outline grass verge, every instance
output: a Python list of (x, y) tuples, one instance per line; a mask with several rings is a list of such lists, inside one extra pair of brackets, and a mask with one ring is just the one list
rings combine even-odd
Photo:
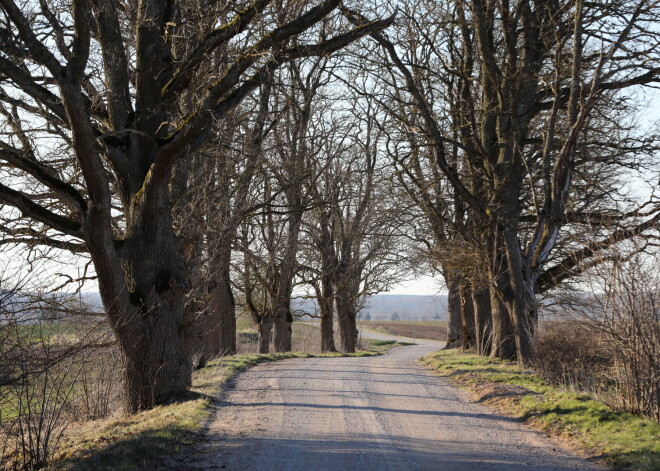
[(192, 389), (183, 396), (167, 404), (129, 416), (93, 421), (72, 426), (63, 439), (58, 450), (53, 464), (47, 469), (61, 471), (78, 471), (94, 469), (100, 471), (134, 471), (148, 469), (160, 469), (167, 459), (195, 442), (203, 428), (203, 424), (213, 411), (212, 404), (220, 399), (223, 385), (235, 374), (257, 364), (292, 358), (335, 357), (365, 357), (383, 354), (399, 343), (392, 341), (369, 341), (369, 348), (353, 354), (333, 353), (316, 355), (303, 353), (249, 354), (221, 358), (210, 362), (207, 367), (194, 372)]
[(595, 456), (604, 459), (618, 468), (645, 471), (660, 470), (660, 424), (650, 419), (621, 411), (613, 410), (601, 402), (595, 400), (586, 395), (567, 391), (547, 384), (528, 370), (524, 370), (509, 362), (488, 359), (454, 350), (444, 350), (424, 356), (420, 361), (430, 366), (441, 376), (445, 376), (458, 385), (476, 394), (479, 401), (492, 406), (501, 412), (518, 417), (534, 427), (556, 436), (569, 439)]

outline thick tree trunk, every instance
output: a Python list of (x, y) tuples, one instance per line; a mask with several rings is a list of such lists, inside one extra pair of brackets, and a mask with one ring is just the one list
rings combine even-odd
[(475, 336), (477, 353), (484, 356), (489, 355), (491, 350), (492, 330), (490, 295), (489, 289), (484, 286), (478, 286), (472, 289), (472, 297), (473, 309), (475, 320)]
[(325, 353), (326, 352), (337, 352), (334, 340), (334, 323), (332, 313), (332, 309), (328, 312), (330, 313), (322, 314), (321, 321), (321, 351)]
[(514, 231), (505, 231), (504, 236), (508, 267), (508, 280), (510, 285), (511, 295), (507, 305), (513, 327), (518, 363), (522, 366), (530, 364), (532, 355), (532, 339), (534, 327), (536, 320), (536, 301), (534, 291), (535, 278), (531, 275), (531, 271), (525, 266), (518, 238)]
[(338, 323), (339, 327), (341, 348), (344, 353), (355, 353), (357, 346), (357, 332), (356, 320), (354, 316), (349, 313), (338, 318)]
[(492, 324), (492, 342), (490, 355), (492, 358), (511, 359), (516, 358), (516, 351), (515, 338), (513, 328), (507, 308), (494, 287), (490, 291), (491, 316)]
[[(279, 268), (279, 276), (276, 293), (274, 319), (275, 326), (274, 335), (274, 347), (276, 352), (287, 352), (292, 350), (292, 326), (293, 320), (290, 309), (293, 284), (293, 280), (297, 267), (296, 257), (300, 227), (302, 219), (302, 211), (298, 211), (289, 219), (287, 227), (287, 240), (282, 262)], [(301, 206), (298, 201), (294, 206), (298, 208)]]
[(491, 232), (484, 238), (488, 259), (489, 267), (488, 271), (489, 275), (492, 333), (491, 351), (490, 356), (493, 358), (512, 359), (516, 357), (515, 337), (507, 304), (511, 297), (511, 292), (508, 273), (509, 269), (501, 235), (498, 231), (497, 221), (491, 221)]
[(356, 315), (354, 301), (351, 295), (343, 288), (339, 287), (336, 291), (336, 304), (341, 347), (342, 351), (349, 353), (355, 353), (357, 346), (358, 332), (356, 322)]
[(327, 279), (322, 280), (321, 295), (318, 299), (321, 316), (321, 352), (335, 352), (336, 348), (334, 340), (333, 300), (334, 294), (331, 281)]
[(269, 353), (269, 347), (271, 339), (271, 335), (273, 328), (273, 321), (269, 318), (265, 318), (259, 325), (259, 336), (258, 340), (259, 348), (259, 353), (264, 354)]
[(461, 282), (459, 285), (459, 289), (460, 309), (462, 330), (461, 337), (461, 345), (463, 349), (468, 350), (474, 348), (476, 343), (475, 338), (475, 325), (474, 308), (472, 300), (472, 289), (469, 282)]
[(292, 324), (293, 320), (289, 308), (290, 298), (287, 299), (288, 303), (279, 307), (275, 320), (274, 333), (274, 350), (277, 352), (288, 352), (292, 350)]
[(321, 352), (335, 352), (336, 348), (334, 338), (333, 313), (333, 306), (335, 294), (333, 282), (337, 265), (337, 260), (334, 245), (334, 238), (330, 223), (331, 217), (330, 212), (322, 212), (320, 222), (320, 233), (317, 242), (321, 258), (321, 264), (322, 272), (320, 284), (315, 286), (321, 317)]
[(236, 323), (235, 302), (231, 286), (230, 270), (231, 264), (231, 246), (218, 248), (214, 263), (214, 268), (217, 272), (217, 286), (214, 291), (211, 299), (210, 328), (208, 334), (208, 350), (211, 356), (231, 355), (236, 353)]
[(100, 291), (109, 320), (125, 356), (125, 398), (128, 411), (133, 412), (143, 409), (148, 409), (172, 396), (186, 391), (191, 383), (191, 362), (184, 349), (182, 335), (185, 297), (189, 287), (186, 269), (180, 255), (176, 236), (172, 227), (171, 212), (165, 191), (161, 190), (160, 195), (149, 191), (135, 197), (135, 203), (127, 220), (126, 236), (119, 252), (120, 258), (113, 258), (114, 250), (100, 234), (99, 240), (92, 235), (87, 242), (97, 271)]
[(449, 290), (448, 297), (448, 315), (447, 348), (452, 348), (460, 346), (461, 342), (462, 328), (460, 290), (460, 282), (458, 277), (446, 274), (445, 279)]
[[(133, 330), (128, 334), (119, 334), (125, 361), (125, 389), (127, 408), (131, 412), (149, 408), (187, 390), (191, 384), (191, 370), (190, 359), (185, 355), (180, 338), (179, 320), (183, 309), (182, 303), (161, 306), (150, 310), (148, 316), (129, 329), (120, 329), (120, 331)], [(144, 316), (136, 313), (136, 317)], [(150, 335), (142, 335), (148, 331)]]
[(217, 323), (213, 354), (216, 356), (235, 355), (237, 351), (236, 338), (236, 320), (235, 301), (229, 280), (225, 279), (222, 285), (218, 287), (213, 300), (214, 308), (214, 318)]

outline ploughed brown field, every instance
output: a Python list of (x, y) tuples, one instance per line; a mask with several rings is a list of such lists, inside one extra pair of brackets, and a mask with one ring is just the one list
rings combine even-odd
[(363, 321), (358, 324), (363, 328), (393, 335), (403, 336), (413, 338), (445, 341), (447, 338), (447, 321)]

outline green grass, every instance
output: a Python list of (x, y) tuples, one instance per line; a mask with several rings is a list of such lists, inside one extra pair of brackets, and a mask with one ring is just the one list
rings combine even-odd
[(455, 350), (445, 350), (425, 356), (421, 361), (429, 365), (441, 375), (449, 377), (453, 382), (477, 394), (482, 402), (493, 406), (500, 411), (520, 417), (535, 427), (555, 435), (570, 438), (595, 456), (603, 458), (617, 467), (642, 471), (660, 470), (660, 424), (650, 419), (622, 411), (614, 410), (586, 395), (567, 391), (549, 385), (528, 370), (523, 370), (509, 362), (485, 359), (476, 355), (465, 354)]
[(302, 353), (249, 354), (225, 357), (211, 361), (206, 367), (194, 372), (192, 390), (173, 402), (130, 416), (102, 420), (76, 425), (64, 438), (56, 457), (56, 463), (48, 469), (54, 470), (79, 471), (92, 469), (102, 471), (134, 471), (146, 469), (159, 469), (166, 459), (195, 442), (205, 422), (213, 412), (213, 406), (221, 397), (222, 386), (235, 374), (257, 364), (292, 358), (333, 357), (361, 357), (374, 356), (384, 353), (396, 344), (370, 341), (369, 348), (353, 354), (335, 353), (317, 355)]

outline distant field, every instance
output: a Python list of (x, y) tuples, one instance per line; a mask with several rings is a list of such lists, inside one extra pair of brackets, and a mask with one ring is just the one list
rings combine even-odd
[(367, 329), (393, 335), (398, 335), (413, 338), (436, 340), (446, 340), (447, 336), (447, 321), (363, 321), (358, 324)]

